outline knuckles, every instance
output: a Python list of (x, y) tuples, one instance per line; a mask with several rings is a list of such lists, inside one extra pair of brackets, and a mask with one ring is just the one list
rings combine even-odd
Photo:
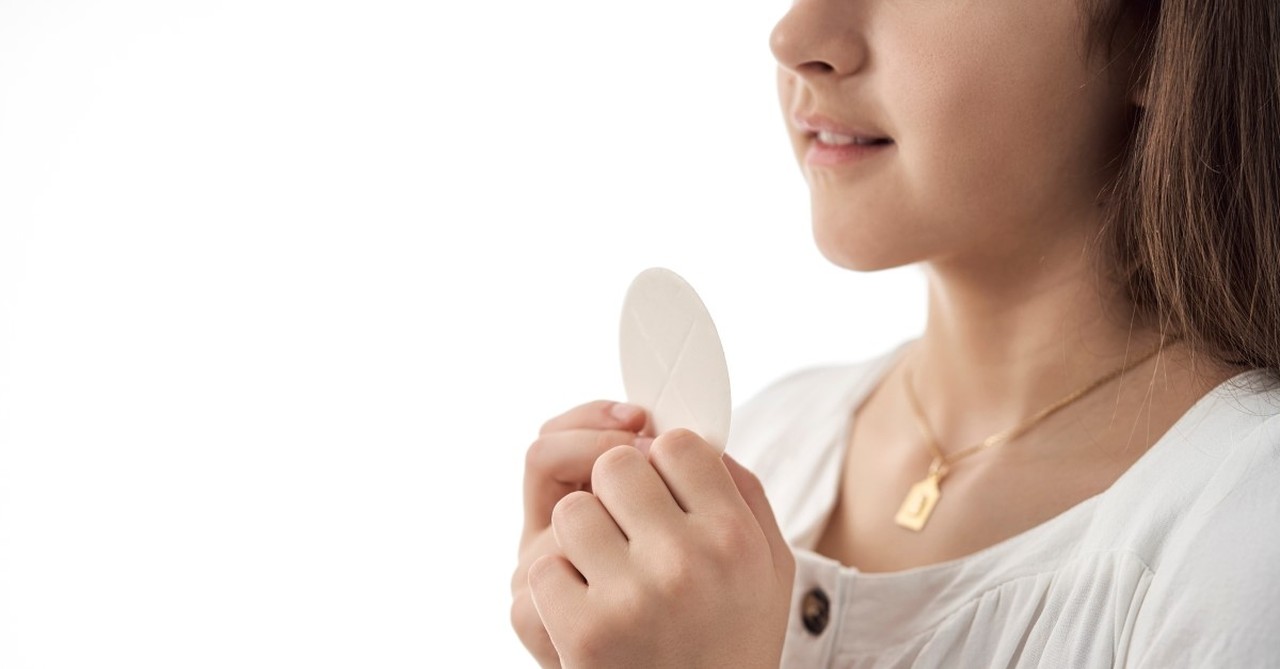
[(551, 578), (553, 573), (558, 567), (557, 560), (562, 559), (555, 555), (547, 554), (535, 559), (529, 566), (527, 578), (530, 590), (534, 590), (541, 589), (547, 582)]
[(591, 482), (593, 490), (597, 490), (624, 475), (625, 472), (638, 464), (647, 464), (644, 455), (630, 445), (620, 445), (609, 448), (596, 459), (592, 467), (591, 476)]
[(686, 429), (678, 428), (666, 432), (656, 438), (649, 448), (649, 457), (654, 460), (676, 463), (690, 459), (704, 457), (714, 452), (709, 446), (698, 434)]
[[(603, 453), (612, 448), (617, 446), (624, 445), (622, 442), (623, 436), (617, 432), (611, 431), (600, 431), (596, 433), (595, 452), (599, 453)], [(629, 439), (625, 445), (632, 446), (633, 439)]]
[[(566, 429), (565, 425), (571, 416), (580, 415), (585, 424), (580, 427), (588, 427), (592, 424), (599, 423), (607, 423), (609, 409), (615, 402), (601, 399), (584, 403), (546, 421), (539, 427), (539, 434), (542, 435)], [(589, 422), (586, 417), (594, 417)]]
[(692, 595), (709, 582), (707, 578), (711, 576), (697, 557), (685, 552), (674, 554), (672, 558), (654, 578), (651, 585), (658, 602), (691, 602)]
[(706, 442), (697, 434), (690, 430), (682, 428), (676, 428), (663, 433), (663, 434), (656, 438), (652, 448), (657, 448), (663, 446), (670, 448), (684, 449), (695, 448), (704, 448), (708, 446)]
[(582, 490), (570, 492), (557, 501), (552, 510), (551, 521), (554, 527), (564, 527), (566, 523), (572, 523), (574, 518), (585, 510), (584, 504), (594, 504), (596, 497), (591, 493)]
[(724, 523), (711, 528), (704, 533), (703, 541), (711, 558), (718, 562), (739, 560), (763, 549), (768, 550), (763, 537), (751, 532), (749, 528), (737, 523)]
[[(603, 454), (616, 447), (625, 446), (634, 451), (634, 434), (621, 431), (603, 430), (594, 430), (594, 436), (581, 436), (575, 451), (576, 457), (589, 458), (598, 453)], [(525, 471), (541, 474), (550, 474), (555, 458), (555, 440), (544, 434), (535, 439), (527, 448), (525, 454)], [(580, 462), (571, 466), (578, 467), (584, 463)]]
[(545, 467), (548, 446), (547, 442), (544, 438), (540, 437), (533, 441), (526, 450), (525, 457), (525, 470), (531, 472), (542, 471)]
[[(609, 606), (594, 608), (591, 615), (574, 616), (552, 642), (536, 606), (535, 597), (546, 597), (552, 588), (562, 587), (571, 564), (560, 552), (550, 551), (533, 559), (537, 551), (526, 551), (512, 578), (513, 597), (509, 622), (525, 647), (542, 663), (588, 666), (616, 666), (620, 647), (638, 635), (695, 611), (716, 609), (727, 598), (745, 603), (759, 600), (762, 588), (774, 590), (762, 580), (769, 569), (788, 593), (795, 570), (794, 556), (788, 551), (783, 564), (775, 564), (768, 541), (757, 525), (719, 515), (680, 531), (656, 533), (628, 556), (636, 561), (627, 576), (608, 581)], [(545, 540), (557, 544), (559, 529), (596, 521), (586, 515), (596, 511), (587, 505), (601, 505), (598, 490), (619, 485), (653, 461), (680, 467), (720, 455), (697, 434), (687, 429), (669, 430), (653, 441), (647, 455), (619, 438), (619, 431), (599, 430), (594, 437), (583, 434), (568, 442), (562, 433), (576, 416), (584, 423), (606, 411), (609, 403), (598, 401), (580, 406), (545, 423), (525, 453), (525, 469), (537, 475), (564, 468), (565, 454), (551, 449), (571, 447), (586, 454), (595, 446), (590, 471), (591, 492), (580, 490), (563, 495), (552, 507)], [(764, 497), (763, 485), (755, 475), (739, 466), (731, 471), (744, 497)], [(578, 477), (587, 472), (585, 460), (574, 461)]]

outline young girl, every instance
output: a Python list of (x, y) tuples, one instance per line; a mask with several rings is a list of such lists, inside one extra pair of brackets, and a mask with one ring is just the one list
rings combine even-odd
[(525, 528), (513, 584), (512, 623), (543, 667), (1063, 667), (1280, 666), (1280, 394), (1272, 384), (1280, 364), (1280, 5), (1270, 0), (796, 0), (772, 34), (784, 120), (811, 191), (814, 235), (825, 256), (842, 267), (866, 271), (920, 262), (928, 278), (928, 321), (922, 336), (859, 364), (803, 370), (778, 381), (738, 410), (725, 458), (686, 430), (650, 438), (642, 410), (611, 402), (588, 403), (549, 421), (527, 454)]

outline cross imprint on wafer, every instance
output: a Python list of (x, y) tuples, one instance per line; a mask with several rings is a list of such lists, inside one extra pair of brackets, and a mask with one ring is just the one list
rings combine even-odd
[(620, 348), (624, 383), (629, 401), (649, 411), (654, 430), (659, 433), (678, 428), (690, 429), (722, 452), (728, 439), (731, 408), (727, 367), (716, 328), (700, 298), (688, 283), (673, 272), (660, 268), (652, 268), (640, 273), (630, 286), (624, 304), (620, 332)]

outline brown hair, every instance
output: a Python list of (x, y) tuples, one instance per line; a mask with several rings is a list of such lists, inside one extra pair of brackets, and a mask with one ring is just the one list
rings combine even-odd
[[(1144, 320), (1221, 361), (1280, 373), (1280, 3), (1275, 0), (1084, 0), (1088, 52), (1103, 44), (1110, 60), (1116, 48), (1133, 50), (1135, 92), (1144, 103), (1134, 110), (1132, 130), (1115, 179), (1103, 194), (1104, 224), (1099, 241), (1107, 266)], [(1115, 43), (1124, 34), (1127, 44)]]

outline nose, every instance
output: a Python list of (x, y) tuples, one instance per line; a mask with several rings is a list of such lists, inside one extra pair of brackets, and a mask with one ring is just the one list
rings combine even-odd
[(806, 77), (825, 75), (847, 75), (857, 71), (866, 59), (866, 44), (858, 28), (861, 22), (857, 12), (867, 4), (846, 0), (794, 0), (790, 9), (776, 24), (770, 36), (770, 47), (780, 66)]

